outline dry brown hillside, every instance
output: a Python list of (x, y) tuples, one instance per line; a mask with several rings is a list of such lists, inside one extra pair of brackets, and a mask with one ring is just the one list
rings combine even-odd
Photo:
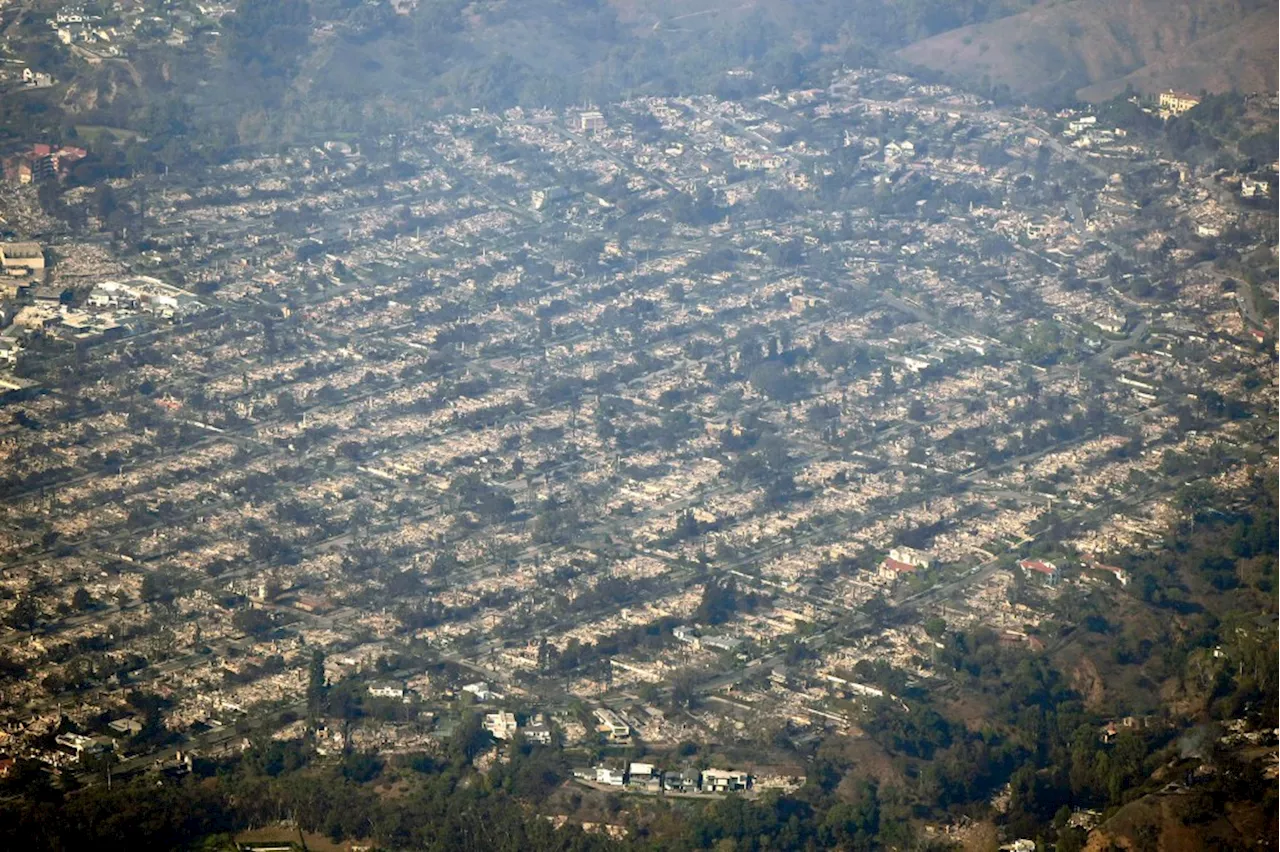
[(1126, 805), (1090, 834), (1084, 852), (1107, 852), (1118, 849), (1133, 852), (1148, 849), (1158, 849), (1162, 852), (1200, 852), (1208, 850), (1276, 849), (1274, 816), (1257, 802), (1241, 801), (1219, 802), (1198, 791), (1179, 788), (1144, 796)]
[(1004, 84), (1020, 95), (1075, 94), (1083, 99), (1103, 100), (1122, 92), (1130, 82), (1137, 90), (1150, 93), (1171, 87), (1195, 91), (1275, 91), (1277, 72), (1277, 8), (1274, 0), (1065, 0), (987, 23), (960, 28), (908, 45), (898, 55), (912, 63), (943, 71), (974, 83)]
[(1235, 89), (1239, 91), (1275, 91), (1277, 75), (1277, 31), (1280, 26), (1280, 7), (1254, 12), (1238, 23), (1193, 42), (1185, 48), (1159, 57), (1123, 78), (1105, 81), (1082, 89), (1078, 94), (1085, 100), (1096, 101), (1108, 99), (1124, 91), (1129, 84), (1138, 92), (1155, 92), (1170, 88), (1195, 92), (1202, 89), (1219, 92)]

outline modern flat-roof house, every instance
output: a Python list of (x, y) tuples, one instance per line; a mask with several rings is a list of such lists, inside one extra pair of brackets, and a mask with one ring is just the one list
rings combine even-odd
[(707, 769), (701, 773), (701, 784), (703, 792), (730, 792), (748, 789), (750, 781), (749, 773), (732, 770)]
[(518, 728), (515, 716), (509, 712), (501, 712), (485, 714), (483, 725), (485, 729), (496, 739), (504, 741), (509, 740), (514, 736)]
[(661, 774), (654, 765), (641, 762), (633, 762), (629, 764), (628, 775), (628, 784), (632, 787), (650, 792), (658, 792), (661, 788)]
[(600, 766), (595, 769), (596, 776), (595, 780), (599, 783), (607, 784), (613, 786), (624, 786), (626, 778), (624, 770), (611, 768)]
[(631, 728), (615, 712), (606, 708), (600, 708), (593, 711), (598, 722), (597, 729), (599, 733), (606, 734), (609, 740), (615, 742), (625, 742), (630, 740)]
[(45, 260), (41, 246), (34, 242), (16, 242), (0, 244), (0, 267), (6, 275), (31, 275), (41, 273), (45, 270)]
[(109, 743), (101, 737), (93, 737), (67, 732), (58, 735), (55, 739), (56, 744), (73, 753), (77, 761), (85, 755), (103, 752), (109, 747)]

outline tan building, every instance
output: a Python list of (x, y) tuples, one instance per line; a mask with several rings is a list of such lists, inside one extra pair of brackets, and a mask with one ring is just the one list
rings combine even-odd
[(1161, 115), (1165, 117), (1181, 115), (1199, 104), (1200, 100), (1198, 96), (1188, 93), (1169, 90), (1160, 94), (1158, 103)]
[(0, 244), (0, 266), (7, 275), (28, 275), (42, 273), (45, 268), (45, 261), (42, 249), (38, 243), (30, 242)]
[(18, 156), (5, 160), (5, 176), (7, 180), (23, 185), (31, 183), (34, 175), (31, 163), (25, 159)]

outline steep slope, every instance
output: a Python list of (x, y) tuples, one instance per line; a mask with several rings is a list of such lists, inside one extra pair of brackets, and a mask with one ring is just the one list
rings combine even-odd
[(1136, 850), (1158, 848), (1167, 852), (1199, 852), (1206, 849), (1275, 849), (1275, 828), (1274, 808), (1236, 793), (1196, 788), (1188, 789), (1175, 785), (1162, 792), (1147, 795), (1128, 803), (1089, 835), (1084, 852), (1106, 852), (1113, 849)]
[(1189, 44), (1186, 48), (1157, 58), (1143, 67), (1123, 77), (1082, 88), (1077, 94), (1085, 101), (1106, 100), (1125, 91), (1130, 85), (1135, 91), (1151, 93), (1167, 89), (1220, 92), (1233, 89), (1244, 92), (1275, 90), (1278, 70), (1276, 36), (1280, 23), (1280, 8), (1274, 7), (1251, 14), (1240, 22)]
[(1194, 90), (1275, 90), (1276, 4), (1261, 0), (1068, 0), (985, 23), (960, 28), (915, 43), (898, 52), (902, 59), (979, 84), (1004, 85), (1023, 96), (1072, 96), (1107, 97), (1123, 90), (1127, 81), (1150, 92), (1171, 85)]

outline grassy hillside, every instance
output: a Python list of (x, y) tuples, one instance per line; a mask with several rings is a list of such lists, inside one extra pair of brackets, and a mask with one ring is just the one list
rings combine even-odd
[(1118, 3), (1107, 0), (1070, 0), (1042, 5), (1008, 17), (959, 28), (912, 43), (897, 54), (906, 61), (982, 85), (1007, 85), (1016, 95), (1106, 100), (1132, 84), (1137, 90), (1152, 92), (1171, 86), (1195, 91), (1274, 90), (1276, 86), (1276, 5), (1265, 0), (1134, 0)]
[(188, 154), (213, 160), (238, 145), (258, 146), (341, 134), (371, 136), (408, 128), (436, 111), (609, 102), (629, 95), (711, 93), (731, 98), (825, 83), (832, 67), (912, 63), (950, 73), (982, 88), (1071, 99), (1082, 85), (1091, 97), (1106, 98), (1130, 82), (1141, 88), (1264, 88), (1274, 83), (1276, 9), (1265, 0), (1222, 0), (1210, 14), (1208, 0), (953, 0), (434, 0), (396, 6), (347, 0), (240, 0), (217, 41), (180, 48), (158, 45), (131, 57), (131, 75), (107, 66), (70, 70), (62, 109), (12, 115), (9, 124), (56, 134), (58, 125), (91, 124), (123, 128), (145, 136), (150, 153), (175, 166)]
[(1236, 23), (1195, 41), (1183, 48), (1155, 58), (1151, 62), (1121, 78), (1104, 81), (1081, 89), (1078, 93), (1083, 100), (1098, 102), (1122, 93), (1129, 87), (1138, 92), (1153, 93), (1170, 88), (1195, 92), (1202, 89), (1214, 92), (1232, 91), (1275, 91), (1277, 74), (1276, 32), (1280, 27), (1280, 10), (1273, 6), (1249, 15)]
[(328, 137), (334, 134), (376, 136), (412, 126), (433, 113), (468, 109), (601, 103), (639, 94), (675, 95), (712, 92), (727, 97), (748, 97), (764, 90), (824, 84), (833, 66), (882, 64), (896, 48), (963, 25), (1017, 13), (1038, 0), (545, 0), (427, 0), (393, 4), (384, 0), (237, 0), (235, 12), (222, 19), (218, 35), (180, 47), (157, 43), (134, 51), (127, 70), (112, 65), (52, 67), (66, 85), (55, 108), (22, 108), (36, 102), (33, 95), (6, 107), (6, 125), (51, 137), (74, 124), (120, 127), (142, 135), (152, 155), (169, 146), (163, 161), (176, 166), (186, 154), (214, 161), (233, 148)]

